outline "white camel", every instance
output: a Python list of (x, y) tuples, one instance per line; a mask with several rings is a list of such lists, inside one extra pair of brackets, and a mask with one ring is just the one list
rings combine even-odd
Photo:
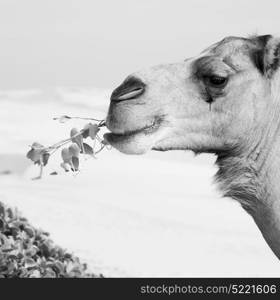
[(162, 151), (180, 149), (193, 151), (197, 153), (205, 152), (217, 155), (217, 163), (219, 170), (216, 176), (217, 182), (224, 195), (236, 199), (248, 213), (252, 216), (268, 244), (280, 260), (280, 89), (280, 40), (270, 35), (247, 38), (228, 37), (208, 48), (199, 55), (179, 63), (160, 65), (130, 75), (112, 94), (106, 125), (111, 132), (105, 135), (105, 139), (115, 148), (127, 154), (142, 154), (151, 149)]

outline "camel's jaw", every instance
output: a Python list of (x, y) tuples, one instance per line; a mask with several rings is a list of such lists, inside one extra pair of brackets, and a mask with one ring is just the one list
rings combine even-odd
[(161, 124), (162, 120), (159, 118), (155, 118), (151, 123), (139, 129), (121, 131), (119, 128), (109, 128), (111, 132), (104, 135), (104, 139), (112, 146), (118, 150), (126, 154), (142, 154), (152, 149), (155, 144), (161, 136), (162, 128)]

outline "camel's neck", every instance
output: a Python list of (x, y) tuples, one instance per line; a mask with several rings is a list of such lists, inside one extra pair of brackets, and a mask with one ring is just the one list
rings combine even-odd
[(280, 176), (280, 154), (260, 175), (252, 162), (244, 160), (240, 158), (226, 158), (218, 159), (217, 162), (219, 170), (216, 176), (220, 187), (226, 197), (227, 196), (233, 198), (241, 203), (242, 207), (252, 216), (267, 242), (273, 251), (280, 260)]
[(239, 154), (225, 153), (222, 155), (218, 155), (217, 163), (219, 170), (216, 176), (220, 187), (225, 196), (231, 197), (240, 202), (243, 207), (254, 219), (268, 244), (280, 260), (280, 121), (280, 113), (274, 112), (270, 119), (270, 126), (266, 127), (256, 134), (251, 142), (251, 146)]

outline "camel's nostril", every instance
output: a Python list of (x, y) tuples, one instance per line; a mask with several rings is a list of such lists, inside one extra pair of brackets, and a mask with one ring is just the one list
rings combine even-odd
[(145, 85), (139, 78), (133, 77), (128, 77), (119, 87), (114, 90), (111, 96), (111, 101), (117, 102), (134, 99), (138, 97), (144, 93), (145, 89)]

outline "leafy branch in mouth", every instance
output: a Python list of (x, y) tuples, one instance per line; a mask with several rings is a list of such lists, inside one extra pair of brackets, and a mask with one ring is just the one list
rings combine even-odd
[[(87, 155), (94, 157), (106, 147), (107, 143), (98, 135), (100, 128), (105, 126), (105, 121), (92, 118), (74, 117), (64, 115), (62, 116), (53, 118), (53, 120), (57, 120), (61, 123), (74, 119), (94, 121), (86, 124), (80, 131), (76, 128), (72, 128), (70, 132), (70, 137), (54, 144), (46, 147), (37, 142), (35, 142), (30, 146), (31, 148), (26, 155), (28, 159), (32, 160), (34, 164), (40, 166), (40, 172), (38, 176), (32, 179), (41, 179), (43, 174), (43, 169), (48, 163), (50, 156), (54, 154), (58, 150), (62, 148), (61, 153), (62, 159), (62, 163), (59, 165), (67, 172), (71, 171), (75, 173), (79, 171), (80, 159), (80, 155)], [(89, 137), (93, 142), (92, 146), (89, 144), (83, 141)], [(56, 175), (58, 172), (52, 172), (51, 175)]]

